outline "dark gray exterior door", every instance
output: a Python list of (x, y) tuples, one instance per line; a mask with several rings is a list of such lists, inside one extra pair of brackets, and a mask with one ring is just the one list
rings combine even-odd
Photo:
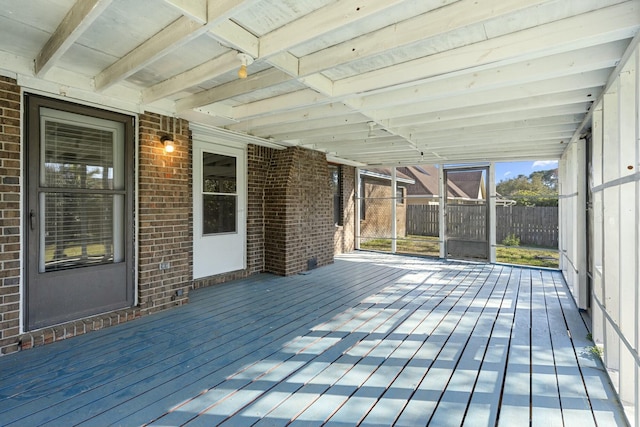
[(133, 305), (133, 251), (132, 226), (133, 176), (132, 172), (133, 146), (133, 117), (76, 105), (32, 95), (26, 95), (27, 136), (27, 191), (25, 227), (27, 239), (26, 274), (26, 302), (25, 329), (31, 330), (122, 308)]

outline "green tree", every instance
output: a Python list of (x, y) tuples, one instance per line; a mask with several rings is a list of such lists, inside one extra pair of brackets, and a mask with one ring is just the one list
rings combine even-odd
[(515, 200), (517, 205), (530, 206), (558, 206), (557, 169), (551, 169), (543, 171), (535, 171), (528, 176), (520, 175), (514, 178), (500, 182), (496, 186), (496, 191), (504, 198)]

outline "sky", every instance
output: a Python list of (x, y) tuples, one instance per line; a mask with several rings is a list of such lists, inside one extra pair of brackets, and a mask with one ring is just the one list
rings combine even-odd
[(528, 176), (535, 171), (554, 169), (558, 167), (558, 162), (554, 160), (547, 160), (543, 161), (510, 162), (499, 163), (495, 163), (496, 183), (522, 175)]

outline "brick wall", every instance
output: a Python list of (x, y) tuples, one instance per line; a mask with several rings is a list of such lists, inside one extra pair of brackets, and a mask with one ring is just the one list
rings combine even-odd
[[(332, 212), (332, 197), (325, 154), (299, 148), (277, 150), (251, 145), (247, 147), (248, 166), (247, 269), (192, 282), (192, 146), (187, 122), (147, 112), (139, 116), (138, 202), (140, 207), (135, 217), (139, 224), (138, 241), (138, 290), (139, 306), (69, 322), (19, 335), (20, 274), (19, 261), (22, 251), (20, 244), (20, 101), (20, 89), (12, 79), (0, 78), (0, 176), (2, 188), (0, 203), (0, 228), (2, 232), (0, 263), (0, 353), (7, 353), (53, 342), (131, 320), (143, 315), (188, 302), (188, 289), (227, 281), (266, 271), (287, 275), (307, 270), (307, 261), (314, 258), (320, 266), (333, 261), (335, 229)], [(343, 234), (342, 251), (352, 250), (353, 241), (353, 195), (354, 169), (344, 167), (345, 224)], [(176, 152), (167, 155), (159, 141), (163, 134), (175, 135)], [(171, 262), (169, 270), (159, 270), (159, 263)]]
[(284, 150), (278, 150), (273, 153), (265, 187), (265, 270), (274, 273), (284, 275), (294, 274), (308, 269), (308, 261), (314, 259), (318, 266), (333, 262), (333, 240), (335, 231), (333, 222), (332, 197), (326, 156), (322, 153), (295, 147)]
[(355, 167), (343, 165), (340, 167), (341, 179), (341, 191), (343, 206), (343, 226), (336, 227), (334, 235), (334, 254), (347, 253), (353, 251), (355, 247)]
[(275, 150), (270, 148), (253, 145), (249, 145), (247, 154), (248, 158), (248, 162), (247, 185), (248, 189), (247, 202), (248, 206), (247, 213), (247, 274), (253, 274), (264, 271), (265, 267), (265, 188), (267, 181), (267, 177), (271, 159)]
[(15, 80), (0, 76), (0, 189), (0, 228), (1, 232), (0, 243), (0, 355), (18, 350), (19, 335), (20, 285), (20, 255), (21, 251), (20, 216), (20, 89)]
[[(187, 302), (192, 278), (192, 155), (188, 122), (152, 113), (144, 113), (139, 116), (139, 191), (138, 195), (139, 207), (139, 256), (138, 260), (139, 278), (139, 303), (142, 314), (156, 311)], [(174, 153), (165, 153), (159, 138), (166, 134), (174, 138), (175, 149)], [(160, 270), (159, 266), (161, 262), (170, 262), (170, 269)]]

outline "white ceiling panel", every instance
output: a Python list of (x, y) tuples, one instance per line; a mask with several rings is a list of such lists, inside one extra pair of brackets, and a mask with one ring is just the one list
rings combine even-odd
[[(640, 21), (640, 0), (330, 0), (195, 0), (188, 2), (172, 0), (0, 0), (0, 73), (16, 77), (24, 85), (60, 93), (85, 94), (95, 86), (91, 99), (101, 99), (108, 105), (135, 105), (134, 111), (151, 110), (263, 138), (282, 146), (299, 145), (352, 161), (375, 165), (447, 162), (500, 161), (560, 157), (569, 140), (576, 137), (594, 101), (598, 99), (625, 52), (637, 44)], [(248, 78), (238, 79), (239, 53), (247, 54), (256, 61), (248, 65)], [(76, 79), (79, 90), (66, 90)]]

